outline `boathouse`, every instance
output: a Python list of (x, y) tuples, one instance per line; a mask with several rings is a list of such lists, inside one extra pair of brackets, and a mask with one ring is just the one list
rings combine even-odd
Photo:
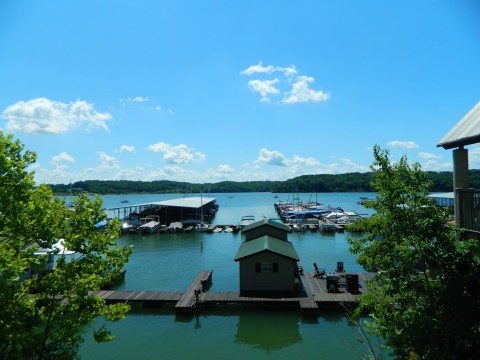
[(242, 230), (242, 234), (245, 235), (245, 242), (258, 238), (262, 236), (267, 235), (284, 241), (288, 241), (287, 234), (292, 231), (289, 226), (280, 222), (269, 219), (264, 219), (245, 226)]
[(299, 259), (296, 251), (291, 243), (287, 240), (287, 234), (292, 231), (289, 226), (269, 219), (265, 219), (243, 227), (242, 232), (245, 236), (245, 240), (241, 245), (234, 259), (239, 264), (240, 282), (240, 292), (290, 292), (295, 290), (295, 281), (297, 266)]
[(265, 235), (258, 238), (242, 243), (236, 255), (234, 261), (239, 262), (240, 276), (240, 292), (250, 291), (265, 292), (265, 291), (274, 292), (286, 291), (290, 292), (295, 290), (295, 275), (299, 258), (296, 251), (291, 243), (268, 235)]
[(174, 199), (140, 204), (130, 205), (108, 209), (108, 211), (113, 212), (114, 216), (119, 219), (139, 219), (154, 215), (159, 217), (161, 224), (168, 225), (173, 222), (192, 223), (196, 224), (201, 221), (210, 221), (215, 215), (219, 207), (215, 198), (203, 197), (186, 197)]

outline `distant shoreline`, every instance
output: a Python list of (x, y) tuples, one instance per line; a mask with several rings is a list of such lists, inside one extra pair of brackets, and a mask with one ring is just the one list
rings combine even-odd
[[(244, 182), (226, 181), (200, 184), (165, 180), (152, 181), (148, 182), (128, 180), (92, 180), (80, 181), (69, 184), (46, 184), (56, 196), (77, 195), (81, 193), (104, 195), (162, 194), (239, 193), (246, 192), (295, 193), (343, 193), (374, 192), (372, 185), (372, 173), (323, 174), (317, 175), (305, 175), (284, 181), (248, 181)], [(432, 184), (430, 192), (451, 192), (453, 188), (453, 172), (425, 172)], [(470, 187), (480, 188), (480, 170), (469, 170)]]

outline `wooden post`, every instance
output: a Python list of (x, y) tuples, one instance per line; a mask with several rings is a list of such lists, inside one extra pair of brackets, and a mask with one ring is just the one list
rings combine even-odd
[(461, 217), (462, 212), (460, 211), (461, 207), (460, 202), (460, 197), (458, 193), (457, 189), (469, 189), (468, 174), (468, 150), (462, 147), (453, 151), (453, 179), (454, 197), (454, 201), (455, 223), (459, 226), (463, 226), (464, 222), (462, 216)]

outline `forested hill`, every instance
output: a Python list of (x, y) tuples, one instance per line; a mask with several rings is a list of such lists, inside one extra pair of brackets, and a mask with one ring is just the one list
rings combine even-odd
[[(55, 194), (63, 195), (64, 194), (84, 192), (98, 194), (158, 193), (222, 193), (245, 192), (271, 192), (278, 193), (301, 192), (373, 192), (371, 185), (371, 173), (347, 173), (345, 174), (329, 175), (325, 174), (319, 175), (306, 175), (283, 181), (260, 181), (240, 182), (226, 181), (215, 183), (198, 184), (185, 182), (179, 182), (163, 180), (147, 182), (140, 181), (114, 180), (103, 181), (97, 180), (82, 181), (68, 184), (49, 185)], [(433, 183), (431, 192), (451, 192), (453, 188), (453, 177), (452, 172), (426, 172)], [(470, 188), (480, 188), (480, 170), (470, 170)]]

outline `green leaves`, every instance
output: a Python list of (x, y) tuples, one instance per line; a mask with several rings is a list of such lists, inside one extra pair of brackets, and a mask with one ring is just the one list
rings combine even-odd
[(478, 240), (458, 241), (456, 230), (448, 225), (448, 217), (445, 211), (437, 207), (428, 197), (430, 183), (418, 164), (410, 164), (405, 156), (395, 163), (389, 161), (389, 152), (374, 146), (374, 161), (371, 168), (373, 173), (373, 186), (377, 192), (376, 199), (365, 204), (376, 211), (371, 218), (362, 220), (358, 225), (365, 232), (363, 237), (349, 240), (352, 252), (358, 254), (358, 262), (368, 270), (380, 271), (368, 286), (368, 293), (361, 296), (357, 312), (369, 311), (374, 319), (370, 330), (384, 337), (398, 358), (410, 357), (447, 359), (456, 358), (471, 358), (473, 353), (479, 356), (480, 339), (474, 329), (478, 329), (480, 309), (480, 299), (478, 295), (480, 266)]
[[(53, 197), (50, 189), (44, 186), (34, 187), (33, 173), (27, 171), (36, 159), (35, 154), (24, 150), (23, 145), (18, 141), (14, 141), (11, 135), (4, 136), (0, 131), (0, 359), (53, 359), (74, 359), (82, 339), (79, 330), (100, 316), (109, 321), (117, 321), (124, 318), (129, 309), (126, 304), (108, 305), (103, 299), (91, 295), (92, 291), (98, 290), (121, 272), (131, 253), (129, 248), (118, 247), (115, 242), (120, 233), (119, 221), (112, 221), (100, 232), (95, 225), (107, 218), (102, 208), (102, 201), (98, 198), (90, 199), (83, 195), (77, 198), (73, 209), (67, 208), (64, 202)], [(50, 248), (59, 238), (64, 238), (64, 247), (77, 251), (75, 255), (56, 255), (56, 267), (50, 271), (45, 270), (49, 255), (35, 257), (34, 252), (40, 247)], [(94, 335), (98, 341), (108, 341), (114, 338), (103, 325)]]

